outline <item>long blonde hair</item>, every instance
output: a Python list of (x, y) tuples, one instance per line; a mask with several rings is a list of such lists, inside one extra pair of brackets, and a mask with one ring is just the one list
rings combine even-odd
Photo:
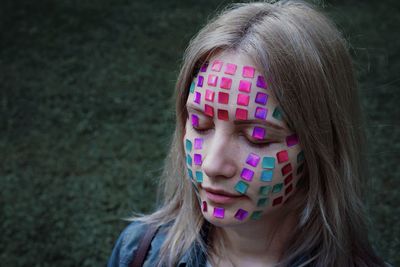
[(197, 70), (210, 56), (213, 52), (230, 49), (244, 53), (252, 59), (258, 69), (263, 71), (266, 76), (274, 78), (269, 83), (284, 113), (287, 123), (300, 137), (306, 161), (302, 187), (307, 196), (299, 205), (301, 212), (298, 228), (286, 248), (279, 265), (286, 266), (295, 259), (306, 254), (313, 256), (308, 261), (315, 266), (384, 266), (382, 260), (377, 257), (368, 241), (361, 197), (363, 180), (367, 178), (363, 157), (363, 134), (357, 88), (346, 42), (331, 21), (309, 4), (298, 1), (282, 1), (273, 3), (251, 3), (231, 5), (203, 28), (191, 41), (186, 51), (176, 85), (176, 126), (170, 150), (166, 160), (163, 175), (161, 207), (154, 214), (134, 219), (157, 225), (172, 223), (162, 249), (159, 263), (172, 267), (190, 246), (196, 241), (206, 253), (207, 248), (199, 234), (204, 221), (191, 183), (186, 174), (183, 140), (187, 115), (185, 106), (189, 86)]

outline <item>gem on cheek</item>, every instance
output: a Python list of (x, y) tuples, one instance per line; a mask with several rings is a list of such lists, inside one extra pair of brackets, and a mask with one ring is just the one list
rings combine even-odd
[(285, 175), (292, 171), (292, 167), (290, 163), (287, 164), (283, 167), (281, 171), (282, 171), (282, 175)]
[(259, 199), (257, 203), (257, 207), (264, 207), (268, 205), (268, 198), (262, 198), (260, 199)]
[(229, 63), (227, 63), (225, 69), (225, 74), (234, 75), (236, 71), (237, 67), (237, 65)]
[(269, 193), (271, 189), (271, 186), (261, 186), (259, 190), (259, 195), (263, 196), (267, 196)]
[(285, 150), (278, 152), (277, 155), (278, 163), (282, 163), (287, 161), (289, 160), (288, 156), (288, 152)]
[(237, 108), (236, 111), (235, 116), (237, 120), (247, 120), (248, 112), (246, 109)]
[(283, 199), (283, 197), (281, 196), (273, 200), (273, 206), (275, 206), (282, 203)]
[(209, 64), (208, 62), (205, 62), (200, 69), (200, 72), (206, 72)]
[(237, 99), (237, 104), (243, 106), (248, 106), (249, 100), (249, 96), (247, 95), (242, 94), (238, 94)]
[(273, 174), (273, 170), (263, 170), (261, 173), (261, 175), (260, 180), (264, 182), (268, 182), (272, 181)]
[(191, 152), (192, 148), (192, 142), (188, 139), (186, 139), (186, 148), (187, 152)]
[(260, 92), (259, 91), (256, 95), (255, 102), (259, 104), (264, 105), (267, 103), (268, 95), (264, 93)]
[(295, 145), (298, 144), (299, 140), (298, 141), (298, 136), (295, 134), (292, 135), (288, 136), (287, 135), (286, 140), (287, 146), (290, 147)]
[(190, 93), (193, 93), (195, 88), (195, 84), (193, 81), (190, 86)]
[(212, 106), (205, 104), (205, 109), (204, 113), (210, 117), (213, 117), (214, 115), (214, 110)]
[(298, 153), (297, 158), (297, 163), (299, 163), (303, 161), (304, 161), (304, 152), (302, 151)]
[(201, 93), (197, 92), (195, 92), (193, 101), (198, 104), (200, 104), (201, 97)]
[(240, 80), (239, 85), (239, 91), (246, 92), (246, 93), (250, 93), (251, 89), (251, 82), (244, 80)]
[(287, 176), (284, 180), (284, 184), (286, 185), (290, 183), (293, 179), (293, 175), (291, 174)]
[(252, 181), (254, 174), (254, 172), (252, 170), (245, 168), (244, 167), (241, 173), (241, 178), (243, 178), (243, 179), (248, 181)]
[(208, 77), (208, 79), (207, 84), (210, 86), (214, 86), (214, 88), (217, 84), (218, 78), (218, 76), (210, 74)]
[(197, 115), (193, 114), (191, 116), (192, 126), (197, 127), (199, 126), (199, 117)]
[(276, 107), (273, 112), (272, 116), (276, 119), (278, 120), (282, 120), (282, 112), (280, 108), (278, 107)]
[(197, 86), (199, 87), (203, 87), (204, 77), (200, 75), (198, 77)]
[(255, 117), (259, 119), (265, 120), (267, 116), (267, 109), (259, 107), (257, 107), (255, 113)]
[(223, 65), (223, 62), (219, 60), (218, 60), (214, 61), (214, 62), (212, 66), (212, 70), (218, 72), (220, 71)]
[(237, 219), (241, 221), (242, 221), (248, 216), (248, 212), (247, 211), (242, 209), (238, 209), (238, 210), (234, 216)]
[(251, 219), (256, 220), (260, 219), (262, 214), (262, 211), (254, 211), (251, 216)]
[(218, 119), (228, 121), (229, 119), (229, 114), (227, 110), (218, 109), (217, 114)]
[(214, 217), (218, 218), (222, 218), (220, 219), (224, 218), (225, 213), (225, 209), (223, 208), (215, 207), (213, 213)]
[(218, 94), (218, 102), (222, 104), (228, 104), (229, 100), (229, 95), (228, 93), (220, 92)]
[(250, 153), (247, 158), (246, 163), (254, 167), (256, 167), (258, 164), (260, 160), (260, 158), (257, 154), (251, 153)]
[(186, 157), (186, 159), (187, 165), (192, 166), (192, 159), (190, 155), (188, 154)]
[(279, 184), (276, 184), (273, 186), (272, 193), (278, 193), (282, 190), (283, 186), (283, 184), (281, 183), (277, 183)]
[(206, 201), (203, 201), (202, 204), (202, 210), (203, 212), (207, 212), (208, 208), (207, 210), (207, 205)]
[(252, 67), (248, 66), (244, 66), (243, 69), (243, 70), (242, 74), (244, 78), (252, 78), (254, 77), (255, 69)]
[(202, 149), (203, 139), (201, 138), (195, 138), (194, 143), (194, 148), (197, 149)]
[(196, 181), (200, 183), (203, 182), (203, 173), (200, 171), (196, 171), (195, 176), (196, 174)]
[(252, 135), (255, 139), (261, 140), (265, 138), (265, 133), (266, 135), (265, 128), (259, 127), (254, 127)]
[(264, 157), (262, 163), (262, 167), (265, 168), (271, 169), (275, 168), (275, 158), (271, 157)]
[(212, 102), (214, 101), (214, 97), (215, 93), (212, 91), (207, 89), (206, 91), (205, 98), (206, 100)]
[(257, 79), (256, 86), (264, 89), (267, 89), (267, 85), (263, 76), (258, 76)]
[(228, 91), (231, 87), (232, 83), (232, 79), (224, 77), (222, 77), (220, 85), (220, 88), (224, 89), (228, 89)]
[(197, 165), (201, 165), (202, 163), (202, 155), (200, 154), (194, 154), (194, 164)]
[(234, 189), (238, 192), (242, 194), (245, 194), (249, 186), (248, 184), (242, 181), (240, 181), (235, 185)]
[(285, 195), (289, 194), (292, 190), (293, 189), (293, 185), (291, 183), (285, 190)]

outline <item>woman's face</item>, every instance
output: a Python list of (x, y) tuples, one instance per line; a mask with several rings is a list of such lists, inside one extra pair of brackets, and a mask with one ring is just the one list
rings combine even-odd
[(237, 54), (224, 52), (212, 57), (209, 62), (202, 67), (191, 85), (187, 103), (188, 117), (184, 142), (189, 179), (192, 180), (199, 198), (204, 217), (210, 222), (217, 225), (230, 225), (239, 224), (249, 220), (258, 220), (282, 206), (287, 198), (295, 192), (295, 185), (301, 175), (303, 167), (303, 155), (296, 134), (289, 130), (282, 118), (282, 112), (268, 85), (269, 77), (263, 77), (247, 57), (242, 54)]

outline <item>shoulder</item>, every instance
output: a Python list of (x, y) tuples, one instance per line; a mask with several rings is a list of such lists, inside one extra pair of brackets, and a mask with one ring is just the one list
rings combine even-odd
[[(138, 249), (140, 240), (144, 235), (149, 226), (149, 225), (143, 222), (139, 221), (133, 221), (124, 229), (117, 240), (115, 244), (111, 255), (108, 262), (108, 267), (128, 267)], [(162, 225), (159, 229), (151, 243), (146, 260), (143, 266), (152, 266), (157, 258), (158, 253), (165, 238), (167, 225)]]

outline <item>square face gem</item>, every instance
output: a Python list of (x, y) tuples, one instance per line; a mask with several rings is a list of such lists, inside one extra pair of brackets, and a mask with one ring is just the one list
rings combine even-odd
[(214, 100), (214, 95), (215, 95), (214, 91), (208, 90), (208, 89), (206, 90), (205, 99), (208, 101), (213, 102)]
[(304, 152), (302, 151), (300, 151), (297, 156), (297, 163), (299, 163), (303, 161), (304, 161)]
[(188, 139), (186, 139), (186, 143), (185, 144), (186, 150), (187, 152), (191, 152), (192, 148), (192, 142)]
[(220, 88), (229, 90), (231, 87), (232, 83), (232, 79), (224, 77), (222, 77), (221, 80), (220, 84)]
[(196, 114), (192, 114), (191, 117), (192, 126), (194, 127), (198, 127), (199, 125), (199, 118)]
[(274, 199), (273, 202), (273, 206), (275, 206), (282, 203), (283, 199), (283, 197), (281, 196), (279, 197)]
[(197, 85), (199, 87), (203, 87), (204, 77), (200, 75), (198, 76)]
[(260, 219), (262, 214), (262, 211), (254, 211), (251, 216), (251, 219), (256, 220)]
[(212, 106), (205, 104), (205, 110), (204, 112), (207, 116), (212, 117), (214, 116), (214, 110)]
[(187, 153), (186, 160), (187, 165), (192, 166), (192, 159), (190, 155), (188, 154)]
[(203, 139), (201, 138), (195, 138), (194, 143), (194, 148), (197, 150), (202, 149)]
[(257, 79), (256, 86), (260, 88), (267, 89), (267, 85), (263, 76), (258, 76)]
[(195, 92), (193, 100), (195, 103), (200, 104), (201, 98), (201, 93), (199, 92)]
[(248, 111), (245, 109), (237, 108), (236, 111), (235, 116), (236, 120), (247, 120), (248, 115)]
[(283, 184), (281, 183), (277, 183), (279, 184), (276, 184), (273, 186), (272, 193), (278, 193), (282, 190), (283, 186)]
[(255, 139), (262, 140), (265, 138), (266, 133), (265, 128), (261, 127), (256, 127), (258, 126), (254, 127), (252, 135)]
[(214, 217), (218, 218), (222, 218), (220, 219), (224, 218), (225, 209), (223, 208), (215, 207), (213, 213)]
[(275, 158), (271, 157), (264, 157), (262, 163), (262, 167), (264, 168), (271, 169), (275, 168)]
[(229, 63), (227, 63), (225, 68), (225, 72), (224, 72), (225, 74), (234, 75), (236, 73), (237, 65)]
[(262, 105), (266, 105), (268, 99), (268, 95), (264, 93), (260, 92), (259, 91), (256, 95), (255, 102)]
[(271, 170), (267, 169), (269, 170), (263, 170), (261, 173), (260, 180), (264, 182), (271, 182), (273, 177), (273, 172), (272, 168)]
[(256, 167), (258, 164), (260, 160), (260, 158), (257, 154), (251, 153), (250, 153), (247, 158), (246, 163), (254, 167)]
[(203, 201), (202, 204), (202, 210), (203, 212), (207, 212), (208, 209), (206, 201)]
[(207, 83), (210, 87), (211, 86), (215, 87), (217, 85), (218, 77), (219, 76), (211, 74), (208, 76), (208, 80)]
[(245, 194), (249, 186), (246, 182), (242, 181), (240, 181), (234, 186), (236, 187), (234, 187), (236, 191), (242, 194)]
[(255, 70), (256, 69), (250, 66), (244, 66), (243, 69), (242, 76), (245, 78), (253, 78), (254, 76)]
[(206, 72), (209, 64), (208, 62), (205, 62), (200, 69), (200, 72)]
[(278, 163), (282, 163), (287, 161), (289, 160), (288, 153), (286, 150), (284, 150), (277, 153), (277, 155)]
[(249, 100), (249, 95), (239, 94), (238, 93), (237, 100), (237, 104), (243, 106), (248, 106)]
[(264, 196), (268, 196), (268, 194), (269, 194), (271, 190), (271, 186), (267, 185), (269, 186), (261, 186), (259, 190), (259, 195)]
[(284, 180), (284, 184), (286, 185), (290, 183), (293, 179), (293, 175), (291, 174), (287, 176)]
[(246, 210), (240, 208), (239, 210), (238, 208), (238, 210), (234, 216), (237, 219), (241, 221), (243, 221), (246, 217), (247, 219), (248, 213)]
[(252, 181), (254, 174), (254, 172), (252, 170), (245, 168), (244, 167), (241, 173), (241, 178), (243, 178), (243, 179), (248, 181)]
[(246, 93), (250, 93), (251, 89), (251, 82), (249, 81), (244, 80), (240, 80), (239, 85), (239, 91), (246, 92)]
[(194, 164), (197, 165), (201, 165), (202, 163), (202, 155), (200, 154), (194, 154)]
[(219, 72), (221, 69), (223, 65), (223, 62), (219, 60), (215, 60), (212, 65), (212, 69), (211, 67), (212, 71), (214, 71)]
[(260, 199), (259, 199), (257, 203), (257, 207), (264, 207), (268, 205), (268, 198), (262, 198)]
[(193, 81), (190, 86), (190, 93), (193, 93), (195, 88), (195, 84)]
[(290, 163), (287, 164), (283, 167), (281, 171), (282, 171), (282, 175), (285, 175), (292, 171), (292, 167)]
[(266, 108), (258, 107), (257, 107), (255, 111), (255, 116), (254, 114), (255, 118), (257, 118), (263, 120), (265, 120), (267, 116), (267, 110)]
[(294, 146), (295, 145), (299, 143), (298, 136), (296, 134), (292, 134), (292, 135), (286, 137), (286, 142), (288, 147)]
[(224, 104), (228, 104), (229, 102), (229, 94), (224, 92), (219, 92), (218, 95), (218, 103)]
[(203, 173), (201, 171), (197, 171), (195, 172), (196, 180), (196, 181), (200, 183), (203, 182)]
[(280, 108), (278, 107), (276, 107), (273, 112), (272, 117), (273, 117), (277, 120), (282, 120), (282, 112)]
[(228, 121), (229, 119), (229, 114), (227, 110), (219, 109), (218, 109), (217, 113), (217, 117), (218, 119)]

